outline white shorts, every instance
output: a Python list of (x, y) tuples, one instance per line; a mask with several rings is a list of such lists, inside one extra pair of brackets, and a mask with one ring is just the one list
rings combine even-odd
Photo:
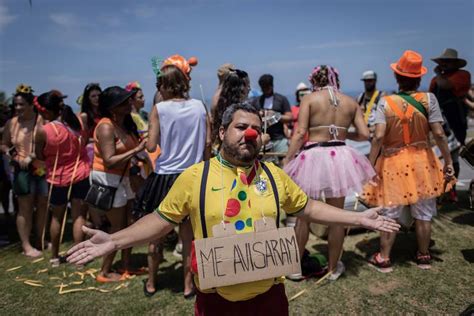
[(436, 198), (428, 198), (430, 199), (421, 200), (414, 204), (406, 206), (398, 206), (386, 208), (384, 209), (384, 213), (383, 215), (393, 219), (397, 219), (401, 216), (402, 212), (405, 207), (409, 207), (411, 214), (414, 219), (425, 221), (431, 221), (432, 217), (437, 215)]
[(128, 201), (135, 198), (135, 194), (131, 187), (129, 177), (125, 175), (120, 183), (121, 176), (93, 170), (91, 173), (89, 178), (92, 184), (92, 179), (97, 183), (113, 187), (118, 187), (114, 198), (113, 207), (116, 208), (122, 207), (126, 205)]

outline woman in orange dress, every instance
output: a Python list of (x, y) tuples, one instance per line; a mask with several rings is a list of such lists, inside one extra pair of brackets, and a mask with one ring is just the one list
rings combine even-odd
[[(411, 213), (416, 222), (416, 232), (418, 247), (416, 260), (420, 268), (429, 268), (431, 258), (429, 252), (429, 245), (431, 233), (431, 217), (436, 214), (436, 197), (445, 192), (453, 174), (452, 162), (442, 125), (443, 120), (437, 99), (433, 94), (417, 92), (422, 76), (428, 71), (422, 65), (422, 56), (414, 51), (406, 51), (397, 63), (390, 64), (399, 86), (399, 93), (384, 97), (377, 106), (375, 118), (375, 134), (369, 156), (369, 160), (375, 167), (377, 174), (376, 184), (369, 184), (362, 195), (367, 204), (383, 206), (385, 215), (395, 219), (399, 218), (404, 206), (410, 206)], [(383, 272), (391, 272), (392, 268), (389, 256), (396, 237), (395, 233), (381, 233), (381, 250), (372, 256), (369, 262)], [(431, 148), (429, 137), (431, 131), (434, 138), (443, 155), (444, 163), (443, 167)]]

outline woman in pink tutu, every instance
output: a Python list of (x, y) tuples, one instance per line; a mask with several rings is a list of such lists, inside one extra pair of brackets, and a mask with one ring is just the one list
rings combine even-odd
[[(326, 198), (326, 203), (343, 209), (345, 196), (351, 193), (361, 192), (364, 184), (371, 180), (375, 175), (373, 168), (365, 156), (345, 144), (345, 139), (364, 141), (368, 139), (369, 133), (359, 106), (351, 97), (343, 94), (339, 91), (339, 78), (337, 70), (330, 66), (322, 65), (314, 68), (309, 78), (313, 88), (313, 92), (303, 98), (301, 102), (297, 129), (291, 140), (287, 155), (283, 161), (284, 169), (291, 178), (313, 199)], [(339, 261), (345, 234), (343, 226), (330, 226), (328, 239), (329, 253), (328, 268), (331, 273), (330, 280), (336, 280), (345, 270), (343, 263)], [(298, 219), (295, 230), (297, 235), (300, 251), (302, 255), (309, 236), (309, 224)], [(355, 133), (348, 130), (351, 125), (355, 126)], [(309, 141), (305, 143), (305, 133), (309, 133)], [(301, 148), (303, 149), (296, 155)]]

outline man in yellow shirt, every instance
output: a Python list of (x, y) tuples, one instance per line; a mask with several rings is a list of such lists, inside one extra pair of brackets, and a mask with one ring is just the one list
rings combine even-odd
[[(261, 147), (261, 132), (262, 121), (256, 109), (247, 103), (231, 105), (223, 114), (222, 123), (219, 133), (222, 143), (220, 154), (209, 161), (193, 165), (181, 174), (154, 214), (149, 214), (133, 225), (117, 233), (110, 235), (101, 231), (84, 228), (85, 232), (93, 237), (87, 241), (79, 244), (68, 251), (68, 262), (78, 264), (82, 264), (112, 251), (147, 242), (163, 236), (186, 217), (190, 216), (195, 239), (212, 237), (212, 227), (224, 221), (235, 226), (237, 233), (253, 232), (255, 220), (263, 218), (275, 220), (278, 226), (281, 211), (303, 217), (306, 221), (328, 224), (351, 225), (391, 232), (398, 230), (399, 226), (394, 221), (378, 215), (378, 209), (371, 209), (362, 213), (349, 213), (318, 201), (310, 200), (298, 186), (280, 169), (272, 164), (263, 164), (256, 159)], [(210, 292), (199, 290), (199, 281), (196, 275), (195, 279), (198, 289), (195, 307), (196, 315), (231, 315), (236, 314), (257, 315), (261, 314), (288, 315), (288, 303), (283, 284), (283, 278), (276, 278), (221, 287)]]

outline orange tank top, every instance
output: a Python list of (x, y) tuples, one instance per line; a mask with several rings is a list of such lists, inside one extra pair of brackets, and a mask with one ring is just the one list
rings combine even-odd
[[(94, 144), (94, 150), (93, 171), (101, 171), (107, 173), (119, 175), (123, 174), (125, 168), (129, 169), (130, 165), (129, 161), (127, 165), (121, 164), (112, 168), (106, 168), (98, 146), (97, 130), (101, 124), (108, 124), (114, 126), (115, 142), (115, 148), (116, 146), (115, 154), (117, 155), (122, 154), (138, 146), (138, 140), (135, 136), (128, 134), (125, 139), (120, 138), (117, 134), (117, 125), (108, 118), (102, 118), (97, 124), (93, 134)], [(129, 173), (127, 170), (125, 174)]]
[[(386, 131), (384, 139), (383, 148), (384, 152), (392, 152), (407, 146), (419, 146), (427, 148), (429, 144), (429, 134), (430, 128), (428, 118), (413, 106), (408, 104), (403, 98), (397, 95), (393, 95), (384, 97), (386, 102), (385, 112), (386, 120)], [(429, 113), (429, 108), (428, 97), (426, 93), (415, 93), (410, 95), (425, 107), (427, 113)]]

